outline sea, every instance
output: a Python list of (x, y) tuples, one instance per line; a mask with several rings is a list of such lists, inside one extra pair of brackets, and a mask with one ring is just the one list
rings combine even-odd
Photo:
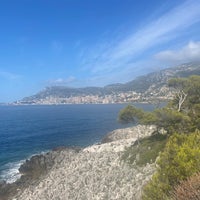
[[(11, 183), (17, 180), (20, 176), (18, 169), (25, 160), (36, 154), (47, 152), (52, 149), (60, 146), (73, 147), (77, 146), (84, 147), (95, 143), (99, 143), (104, 136), (109, 132), (115, 129), (126, 127), (118, 123), (117, 118), (119, 111), (127, 105), (123, 104), (83, 104), (81, 105), (43, 105), (13, 106), (0, 106), (0, 181), (4, 180), (8, 183)], [(155, 109), (154, 105), (148, 104), (138, 104), (140, 103), (134, 105), (149, 111)]]

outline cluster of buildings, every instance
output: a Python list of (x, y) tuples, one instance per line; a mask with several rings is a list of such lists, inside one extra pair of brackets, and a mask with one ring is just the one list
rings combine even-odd
[(124, 93), (119, 93), (103, 95), (83, 95), (77, 96), (63, 97), (51, 96), (51, 95), (41, 99), (27, 100), (23, 100), (15, 102), (15, 104), (19, 105), (20, 104), (44, 105), (59, 104), (104, 104), (117, 103), (134, 102), (138, 101), (141, 97), (141, 95), (140, 93), (132, 92), (126, 92)]
[(29, 100), (24, 100), (18, 101), (13, 104), (18, 105), (43, 105), (64, 104), (106, 104), (119, 103), (140, 102), (149, 102), (155, 100), (155, 99), (163, 101), (164, 101), (171, 98), (170, 97), (169, 93), (164, 92), (164, 95), (160, 95), (159, 93), (155, 93), (155, 90), (152, 94), (151, 92), (145, 93), (137, 93), (133, 91), (128, 91), (130, 92), (123, 92), (110, 94), (104, 95), (80, 95), (67, 97), (63, 97), (53, 96), (51, 95), (44, 98), (41, 98)]

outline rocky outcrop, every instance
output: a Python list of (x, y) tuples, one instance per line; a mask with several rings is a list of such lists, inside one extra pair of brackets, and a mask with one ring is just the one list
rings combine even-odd
[(43, 175), (47, 174), (50, 169), (52, 168), (55, 163), (59, 163), (59, 156), (61, 153), (63, 151), (76, 153), (81, 149), (77, 147), (75, 148), (57, 147), (59, 148), (54, 149), (51, 151), (47, 153), (33, 156), (28, 160), (27, 160), (20, 166), (19, 171), (22, 174), (23, 178), (29, 179), (28, 178), (32, 179), (36, 179), (42, 175)]
[(0, 199), (3, 200), (7, 200), (9, 192), (10, 192), (10, 186), (9, 188), (8, 183), (7, 185), (5, 181), (1, 181), (0, 184)]
[(43, 179), (47, 173), (51, 170), (55, 163), (59, 164), (60, 160), (60, 159), (64, 159), (61, 157), (62, 151), (68, 152), (72, 152), (74, 154), (78, 153), (81, 149), (77, 147), (70, 148), (64, 147), (59, 147), (53, 150), (43, 154), (33, 156), (29, 159), (28, 159), (20, 166), (19, 171), (21, 173), (21, 177), (16, 182), (12, 183), (7, 183), (4, 181), (0, 182), (0, 200), (6, 200), (10, 199), (10, 196), (14, 196), (18, 191), (22, 191), (29, 186), (33, 186), (37, 185), (39, 181)]
[(115, 141), (125, 139), (137, 138), (141, 138), (149, 136), (155, 132), (157, 131), (156, 126), (152, 125), (147, 126), (145, 125), (137, 125), (132, 127), (121, 129), (117, 129), (109, 133), (102, 139), (102, 143), (106, 143)]
[(61, 163), (59, 165), (55, 165), (53, 170), (41, 181), (34, 187), (30, 186), (21, 194), (14, 199), (21, 200), (29, 200), (27, 199), (36, 200), (43, 200), (47, 199), (56, 200), (56, 199), (65, 200), (67, 199), (72, 200), (78, 199), (79, 200), (94, 200), (103, 199), (107, 200), (122, 199), (136, 199), (134, 200), (140, 199), (141, 187), (143, 185), (148, 181), (152, 174), (155, 169), (150, 165), (143, 168), (130, 168), (128, 165), (121, 163), (119, 153), (109, 153), (105, 154), (105, 152), (98, 153), (88, 152), (81, 152), (74, 156), (70, 154), (65, 155), (65, 160)]
[[(123, 131), (116, 131), (108, 136), (112, 138), (112, 142), (96, 145), (89, 146), (79, 151), (64, 149), (58, 152), (54, 159), (53, 164), (50, 162), (51, 167), (45, 175), (34, 184), (29, 184), (29, 186), (24, 189), (19, 188), (18, 193), (13, 199), (14, 200), (72, 200), (118, 200), (131, 200), (129, 199), (138, 200), (141, 198), (141, 191), (142, 187), (151, 177), (155, 170), (154, 164), (149, 164), (143, 167), (131, 166), (121, 161), (121, 155), (123, 154), (124, 148), (129, 146), (137, 140), (138, 133), (129, 133), (129, 129), (125, 129), (120, 137), (119, 135)], [(46, 166), (47, 163), (43, 156), (36, 156), (30, 164), (28, 161), (26, 167), (22, 167), (23, 171), (27, 172), (27, 168), (32, 171), (31, 163), (32, 163), (38, 167), (37, 165)], [(154, 131), (152, 127), (143, 128), (139, 127), (141, 131), (141, 137), (148, 135)], [(149, 130), (146, 132), (142, 132), (145, 130)], [(39, 164), (36, 160), (40, 160)]]

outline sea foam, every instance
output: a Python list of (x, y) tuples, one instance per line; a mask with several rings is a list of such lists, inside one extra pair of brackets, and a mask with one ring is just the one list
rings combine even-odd
[(5, 183), (12, 183), (14, 182), (21, 177), (21, 175), (19, 171), (19, 168), (24, 161), (25, 160), (20, 160), (22, 161), (9, 163), (4, 166), (4, 170), (1, 172), (0, 176), (0, 180), (3, 180), (7, 182)]

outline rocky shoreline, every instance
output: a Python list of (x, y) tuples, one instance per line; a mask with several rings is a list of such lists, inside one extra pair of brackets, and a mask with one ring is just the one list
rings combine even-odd
[(21, 178), (12, 184), (0, 183), (0, 199), (5, 200), (9, 199), (16, 200), (69, 200), (88, 200), (127, 199), (139, 200), (141, 196), (141, 188), (150, 178), (155, 170), (155, 166), (148, 164), (143, 167), (131, 167), (121, 160), (121, 156), (125, 148), (131, 145), (136, 141), (138, 137), (145, 137), (150, 135), (157, 130), (155, 126), (143, 126), (139, 125), (134, 127), (114, 130), (106, 135), (101, 144), (92, 145), (83, 149), (77, 148), (61, 148), (55, 149), (45, 154), (37, 155), (28, 160), (21, 166), (19, 170), (22, 175)]

